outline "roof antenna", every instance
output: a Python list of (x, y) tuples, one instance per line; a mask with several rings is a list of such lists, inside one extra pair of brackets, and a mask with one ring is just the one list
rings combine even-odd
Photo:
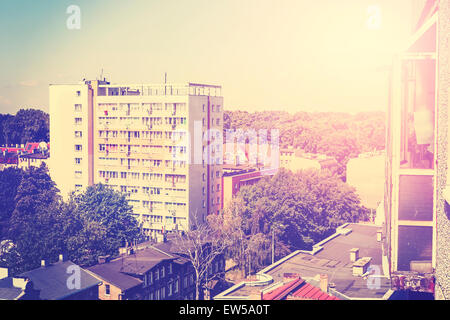
[(164, 83), (165, 83), (164, 90), (164, 95), (167, 95), (167, 85), (166, 87), (167, 81), (167, 72), (165, 72), (165, 76)]

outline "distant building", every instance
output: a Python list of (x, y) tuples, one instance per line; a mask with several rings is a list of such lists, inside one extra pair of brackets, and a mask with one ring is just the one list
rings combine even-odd
[(222, 190), (222, 200), (223, 208), (225, 208), (234, 196), (239, 192), (241, 187), (248, 185), (252, 185), (258, 182), (262, 178), (266, 176), (272, 176), (276, 174), (278, 170), (277, 169), (263, 168), (257, 168), (249, 166), (241, 166), (225, 165), (224, 163), (223, 167)]
[(39, 167), (43, 161), (48, 167), (50, 153), (49, 152), (49, 144), (44, 142), (39, 143), (27, 143), (26, 145), (4, 146), (0, 146), (0, 171), (8, 167), (16, 167), (24, 169), (28, 168), (31, 166)]
[(28, 299), (37, 300), (96, 300), (98, 296), (98, 286), (100, 282), (80, 267), (72, 262), (66, 261), (62, 254), (58, 262), (50, 264), (43, 260), (40, 268), (25, 272), (15, 277), (8, 277), (8, 270), (5, 268), (0, 268), (0, 299), (11, 300), (24, 300)]
[[(144, 235), (155, 240), (165, 230), (189, 230), (194, 214), (201, 221), (207, 214), (220, 212), (221, 204), (216, 199), (221, 196), (221, 191), (212, 192), (212, 187), (221, 183), (222, 165), (223, 99), (220, 86), (190, 83), (178, 84), (167, 83), (157, 84), (112, 84), (106, 81), (94, 80), (67, 85), (49, 85), (50, 137), (52, 148), (51, 176), (65, 197), (72, 191), (80, 191), (93, 184), (104, 183), (117, 191), (125, 193), (133, 210), (133, 214), (141, 224)], [(212, 133), (208, 138), (206, 132)]]
[[(215, 300), (232, 300), (277, 297), (290, 298), (307, 299), (321, 298), (330, 299), (327, 295), (343, 300), (351, 300), (366, 299), (381, 300), (390, 299), (392, 293), (388, 267), (386, 258), (382, 255), (381, 228), (374, 225), (350, 223), (337, 228), (336, 233), (313, 246), (313, 251), (298, 250), (260, 271), (254, 276), (258, 283), (249, 281), (238, 284), (214, 297)], [(305, 289), (306, 293), (298, 290), (309, 283)], [(284, 286), (285, 290), (277, 290), (279, 285)], [(293, 283), (290, 277), (297, 280)], [(307, 292), (311, 292), (310, 296)]]
[(333, 158), (325, 155), (306, 153), (302, 150), (291, 147), (288, 148), (280, 149), (280, 155), (279, 159), (280, 167), (287, 169), (295, 173), (300, 170), (314, 169), (319, 170), (331, 170), (337, 169), (338, 165), (337, 161)]
[[(450, 299), (450, 232), (449, 209), (450, 197), (449, 126), (450, 40), (450, 2), (434, 0), (415, 0), (413, 10), (415, 19), (413, 33), (405, 50), (396, 56), (391, 73), (390, 103), (388, 110), (386, 172), (385, 196), (384, 200), (386, 220), (384, 231), (384, 249), (389, 259), (390, 268), (394, 289), (401, 291), (408, 291), (430, 292), (435, 294), (436, 299)], [(435, 281), (435, 286), (429, 285), (430, 281)]]
[(383, 200), (385, 179), (385, 157), (384, 152), (375, 152), (369, 153), (362, 154), (357, 158), (350, 159), (347, 164), (346, 175), (346, 182), (350, 185), (354, 187), (361, 200), (361, 204), (370, 209), (376, 209)]

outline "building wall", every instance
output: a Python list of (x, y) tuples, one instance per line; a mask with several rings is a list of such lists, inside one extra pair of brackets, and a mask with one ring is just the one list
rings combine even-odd
[(383, 199), (385, 176), (384, 168), (385, 164), (385, 155), (379, 155), (377, 156), (362, 158), (355, 158), (348, 161), (346, 173), (347, 175), (347, 183), (355, 188), (357, 193), (361, 199), (361, 203), (366, 207), (372, 209), (376, 209), (378, 205)]
[[(60, 190), (63, 197), (67, 197), (70, 192), (75, 190), (76, 184), (85, 188), (88, 184), (88, 115), (88, 100), (89, 91), (87, 85), (81, 85), (50, 85), (49, 90), (50, 141), (52, 152), (52, 156), (49, 162), (50, 174)], [(75, 131), (82, 131), (82, 138), (75, 138)], [(81, 111), (75, 111), (75, 104), (81, 104)], [(75, 118), (82, 118), (82, 123), (78, 125), (75, 123)], [(82, 151), (75, 151), (75, 145), (82, 145)], [(81, 158), (81, 164), (75, 164), (75, 158)], [(81, 177), (75, 177), (76, 171), (81, 171)], [(80, 91), (80, 96), (77, 96), (77, 91)]]
[[(145, 234), (152, 238), (160, 236), (164, 230), (185, 229), (191, 222), (192, 215), (204, 216), (209, 213), (218, 213), (221, 208), (221, 190), (216, 187), (221, 183), (222, 167), (221, 162), (213, 164), (202, 163), (202, 159), (189, 159), (189, 154), (195, 155), (194, 151), (200, 143), (200, 152), (207, 143), (201, 140), (207, 129), (212, 128), (222, 134), (223, 126), (223, 99), (220, 95), (220, 87), (194, 84), (169, 85), (111, 85), (104, 81), (89, 81), (79, 85), (62, 85), (50, 86), (50, 130), (52, 150), (52, 176), (64, 195), (75, 190), (76, 184), (82, 189), (88, 185), (100, 183), (108, 184), (117, 191), (126, 193), (135, 217), (141, 222)], [(221, 150), (222, 142), (220, 133), (220, 140), (214, 142), (215, 158), (222, 160)], [(123, 95), (123, 88), (133, 88), (134, 93)], [(83, 132), (82, 138), (74, 138), (75, 129)], [(200, 139), (195, 138), (195, 123), (200, 124), (198, 135)], [(82, 145), (82, 151), (74, 152), (75, 144)], [(74, 124), (75, 118), (82, 118), (82, 123), (78, 125)], [(175, 139), (175, 134), (184, 134), (185, 138)], [(74, 110), (75, 104), (81, 104), (81, 110)], [(75, 165), (75, 158), (81, 158), (81, 164)], [(80, 96), (75, 95), (76, 91), (81, 91)], [(157, 174), (158, 179), (149, 179)]]
[(445, 201), (442, 193), (445, 186), (450, 184), (450, 158), (449, 154), (450, 150), (450, 113), (449, 115), (450, 99), (449, 91), (450, 89), (450, 2), (446, 1), (440, 1), (439, 8), (438, 49), (438, 58), (439, 62), (438, 71), (438, 94), (439, 98), (438, 111), (438, 153), (437, 176), (437, 236), (436, 279), (437, 280), (435, 298), (450, 300), (450, 295), (450, 214), (445, 212)]

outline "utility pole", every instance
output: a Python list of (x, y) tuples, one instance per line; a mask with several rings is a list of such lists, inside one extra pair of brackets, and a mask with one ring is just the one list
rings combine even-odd
[(272, 226), (272, 265), (274, 262), (274, 245), (275, 247), (274, 240), (274, 229)]

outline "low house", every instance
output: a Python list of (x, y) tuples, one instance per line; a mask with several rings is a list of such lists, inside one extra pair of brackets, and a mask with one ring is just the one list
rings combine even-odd
[(61, 254), (58, 262), (52, 263), (48, 263), (43, 259), (41, 263), (41, 267), (25, 272), (14, 277), (9, 277), (8, 272), (6, 268), (1, 268), (0, 285), (0, 299), (11, 300), (96, 300), (98, 296), (98, 286), (101, 282), (92, 276), (79, 266), (70, 261), (66, 261)]
[(99, 300), (176, 300), (180, 299), (180, 293), (181, 279), (178, 272), (180, 262), (177, 257), (173, 257), (159, 250), (152, 248), (135, 249), (127, 248), (121, 252), (121, 257), (110, 260), (109, 257), (100, 257), (98, 264), (87, 269), (91, 274), (101, 281), (99, 288)]

